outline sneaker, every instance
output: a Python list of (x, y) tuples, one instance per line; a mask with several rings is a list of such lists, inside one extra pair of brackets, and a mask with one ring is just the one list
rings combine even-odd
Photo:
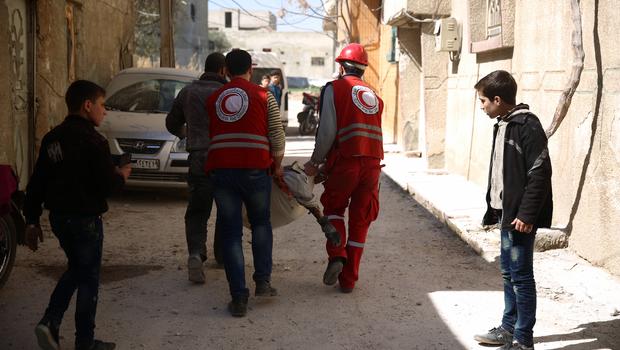
[(188, 264), (188, 278), (191, 282), (199, 284), (205, 284), (205, 276), (203, 270), (203, 264), (202, 260), (199, 256), (195, 255), (188, 256), (187, 266)]
[(93, 342), (89, 345), (91, 346), (86, 346), (76, 345), (76, 350), (113, 350), (116, 348), (116, 344), (111, 342), (107, 342), (99, 340), (93, 340)]
[(512, 343), (505, 344), (501, 347), (496, 349), (497, 350), (534, 350), (534, 346), (529, 347), (516, 342)]
[(513, 334), (507, 331), (500, 326), (490, 329), (486, 334), (479, 334), (474, 336), (474, 339), (480, 343), (484, 344), (497, 345), (512, 345)]
[(269, 281), (256, 281), (255, 296), (278, 296), (277, 289), (276, 289), (272, 287)]
[(50, 321), (44, 319), (39, 322), (35, 328), (35, 334), (37, 338), (38, 344), (42, 349), (47, 350), (56, 350), (60, 349), (59, 342), (59, 332), (58, 328), (52, 325)]
[(233, 298), (233, 299), (228, 305), (228, 309), (232, 316), (235, 317), (243, 317), (246, 315), (247, 311), (248, 298), (246, 297), (244, 297), (239, 298)]
[(329, 262), (323, 277), (324, 284), (329, 285), (334, 285), (337, 281), (339, 275), (342, 271), (344, 264), (341, 259), (336, 259)]

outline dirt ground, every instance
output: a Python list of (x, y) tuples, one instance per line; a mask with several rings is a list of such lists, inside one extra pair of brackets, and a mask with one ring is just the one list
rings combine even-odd
[[(183, 190), (128, 190), (110, 200), (110, 211), (104, 215), (105, 231), (103, 267), (96, 332), (97, 337), (117, 342), (117, 349), (477, 349), (481, 348), (472, 338), (473, 334), (498, 325), (502, 308), (501, 278), (496, 263), (487, 263), (386, 177), (382, 178), (380, 199), (381, 209), (379, 218), (371, 227), (361, 267), (360, 280), (353, 294), (341, 294), (337, 288), (323, 285), (321, 280), (326, 263), (323, 233), (310, 215), (274, 231), (274, 264), (272, 280), (279, 293), (278, 297), (261, 299), (251, 296), (247, 318), (232, 318), (225, 308), (229, 298), (224, 270), (215, 266), (212, 254), (206, 266), (206, 285), (192, 285), (187, 279), (183, 216), (187, 197)], [(42, 315), (56, 280), (65, 268), (64, 256), (46, 223), (45, 240), (38, 252), (33, 253), (22, 247), (18, 251), (17, 263), (9, 282), (0, 292), (0, 349), (36, 349), (34, 327)], [(539, 284), (539, 315), (535, 332), (537, 349), (587, 350), (596, 349), (620, 349), (620, 320), (591, 307), (588, 300), (565, 292), (550, 282)], [(313, 144), (310, 138), (289, 138), (289, 154), (306, 157)], [(61, 343), (72, 349), (74, 324), (72, 303), (61, 329)], [(250, 234), (245, 232), (244, 242), (248, 286), (253, 291)], [(209, 221), (209, 232), (213, 232), (214, 219)]]

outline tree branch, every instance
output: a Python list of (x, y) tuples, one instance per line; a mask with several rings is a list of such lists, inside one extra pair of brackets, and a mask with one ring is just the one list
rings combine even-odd
[(573, 52), (573, 60), (571, 74), (568, 86), (562, 93), (555, 111), (553, 119), (546, 131), (547, 138), (550, 138), (557, 130), (564, 119), (570, 106), (572, 99), (572, 97), (580, 81), (580, 77), (584, 66), (584, 58), (585, 56), (583, 48), (582, 29), (580, 6), (580, 0), (571, 0), (571, 16), (573, 24), (573, 31), (571, 37)]

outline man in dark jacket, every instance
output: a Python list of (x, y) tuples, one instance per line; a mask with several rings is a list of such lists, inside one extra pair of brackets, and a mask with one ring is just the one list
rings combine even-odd
[(480, 80), (474, 87), (477, 91), (484, 112), (491, 118), (497, 118), (497, 123), (494, 128), (494, 141), (490, 167), (488, 188), (486, 198), (488, 208), (483, 220), (484, 225), (500, 224), (501, 234), (501, 247), (500, 264), (504, 285), (504, 295), (505, 307), (501, 325), (474, 337), (478, 342), (503, 346), (499, 349), (522, 350), (533, 349), (533, 327), (535, 323), (536, 307), (536, 290), (533, 269), (533, 254), (536, 229), (543, 227), (550, 227), (553, 207), (551, 184), (552, 169), (547, 146), (547, 138), (539, 120), (529, 109), (528, 105), (523, 104), (515, 105), (517, 84), (508, 72), (499, 70), (491, 73)]
[(76, 288), (78, 292), (76, 303), (75, 322), (76, 329), (75, 348), (79, 350), (87, 349), (110, 350), (115, 348), (114, 343), (93, 340), (102, 254), (103, 234), (102, 214), (108, 210), (106, 199), (111, 193), (121, 187), (131, 172), (130, 164), (119, 168), (114, 165), (107, 140), (94, 129), (99, 126), (106, 114), (104, 104), (105, 90), (91, 81), (79, 80), (71, 84), (66, 93), (65, 98), (69, 114), (61, 124), (52, 130), (43, 138), (38, 159), (28, 185), (24, 209), (27, 226), (26, 233), (26, 243), (35, 252), (38, 247), (38, 240), (43, 240), (39, 219), (42, 213), (42, 203), (48, 211), (51, 227), (68, 259), (68, 268), (58, 282), (51, 296), (49, 304), (42, 319), (35, 329), (39, 345), (44, 349), (59, 349), (58, 329)]
[[(225, 66), (225, 57), (220, 52), (210, 53), (205, 62), (205, 73), (198, 79), (182, 89), (174, 100), (172, 108), (166, 119), (166, 126), (169, 132), (182, 139), (186, 139), (186, 147), (189, 153), (189, 163), (188, 182), (190, 195), (187, 209), (185, 215), (185, 227), (188, 250), (188, 279), (195, 283), (205, 283), (205, 276), (203, 270), (203, 264), (207, 258), (206, 244), (207, 236), (207, 223), (211, 212), (213, 200), (213, 187), (204, 170), (210, 140), (209, 135), (209, 119), (205, 107), (206, 99), (226, 82), (224, 70)], [(216, 221), (216, 229), (214, 237), (214, 254), (218, 263), (223, 264), (220, 247), (219, 232)]]

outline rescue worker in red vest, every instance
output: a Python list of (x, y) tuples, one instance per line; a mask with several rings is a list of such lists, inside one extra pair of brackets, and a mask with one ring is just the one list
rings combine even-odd
[[(379, 211), (378, 190), (381, 167), (380, 162), (383, 158), (381, 119), (383, 102), (362, 78), (368, 63), (367, 53), (361, 44), (348, 44), (336, 59), (339, 64), (340, 78), (327, 84), (322, 91), (320, 103), (321, 107), (320, 122), (317, 132), (314, 150), (310, 160), (305, 165), (305, 172), (311, 176), (316, 175), (320, 166), (324, 164), (324, 172), (327, 176), (321, 201), (324, 207), (324, 214), (341, 235), (341, 244), (337, 246), (327, 240), (326, 247), (329, 258), (328, 265), (323, 277), (323, 282), (327, 285), (334, 285), (338, 280), (342, 293), (351, 293), (358, 279), (360, 262), (370, 224), (376, 219)], [(348, 224), (348, 237), (343, 216), (347, 208), (349, 213)]]
[(250, 54), (243, 50), (234, 49), (225, 58), (227, 73), (231, 81), (212, 94), (207, 101), (207, 110), (210, 121), (210, 142), (205, 169), (212, 181), (214, 188), (214, 197), (217, 207), (217, 222), (221, 223), (221, 235), (224, 264), (232, 300), (228, 306), (230, 313), (237, 318), (246, 315), (249, 292), (245, 283), (244, 260), (242, 245), (242, 203), (245, 207), (252, 231), (252, 248), (255, 271), (253, 277), (256, 284), (255, 296), (274, 296), (278, 293), (271, 285), (272, 259), (272, 229), (270, 221), (270, 201), (272, 181), (270, 174), (271, 168), (275, 177), (282, 177), (282, 161), (284, 153), (285, 139), (278, 106), (272, 94), (265, 89), (251, 82), (252, 62)]

